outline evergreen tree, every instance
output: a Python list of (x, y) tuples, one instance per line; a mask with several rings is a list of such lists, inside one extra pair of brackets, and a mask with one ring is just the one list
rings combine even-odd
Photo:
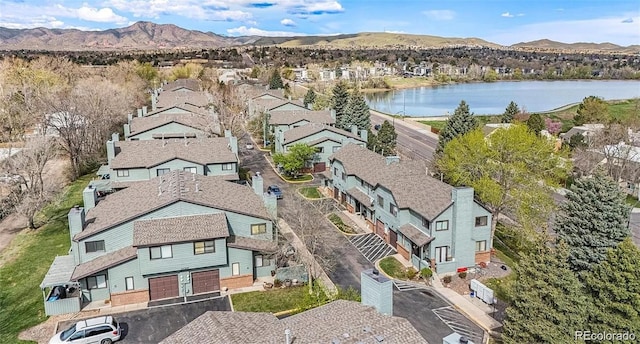
[(478, 123), (473, 114), (469, 112), (469, 107), (466, 102), (462, 100), (452, 116), (448, 119), (446, 124), (440, 132), (439, 137), (438, 146), (436, 149), (436, 155), (441, 155), (444, 150), (444, 148), (450, 141), (471, 131), (477, 127)]
[(341, 81), (335, 86), (332, 91), (331, 104), (336, 113), (336, 127), (342, 129), (349, 131), (350, 129), (348, 124), (352, 121), (348, 118), (349, 116), (348, 111), (349, 95), (346, 83)]
[(382, 124), (378, 132), (377, 139), (376, 152), (380, 153), (386, 156), (392, 155), (396, 155), (396, 144), (397, 134), (393, 125), (386, 120)]
[(316, 95), (313, 89), (311, 88), (310, 87), (304, 97), (303, 104), (307, 109), (309, 104), (313, 105), (315, 103)]
[(511, 101), (508, 105), (503, 114), (501, 120), (502, 123), (511, 123), (514, 119), (515, 115), (516, 115), (521, 112), (518, 106), (515, 102)]
[(615, 248), (608, 251), (606, 260), (594, 266), (592, 272), (586, 276), (585, 283), (588, 290), (593, 297), (593, 310), (590, 314), (589, 325), (591, 332), (606, 332), (613, 333), (625, 331), (638, 335), (640, 331), (640, 276), (637, 272), (637, 268), (640, 264), (640, 251), (628, 237)]
[(512, 302), (506, 311), (506, 315), (502, 337), (503, 342), (507, 344), (534, 343), (569, 343), (574, 341), (574, 332), (586, 329), (589, 309), (588, 303), (589, 299), (585, 293), (583, 286), (567, 264), (566, 245), (561, 243), (554, 251), (541, 243), (544, 252), (524, 256), (515, 268), (516, 278), (512, 291)]
[(532, 114), (527, 121), (526, 124), (532, 132), (533, 132), (537, 135), (540, 135), (540, 132), (545, 129), (545, 124), (540, 114)]
[(567, 201), (560, 206), (561, 212), (557, 215), (554, 228), (559, 238), (569, 245), (569, 263), (574, 271), (589, 270), (596, 264), (606, 258), (607, 249), (616, 247), (622, 241), (630, 235), (628, 224), (630, 213), (630, 208), (625, 202), (625, 195), (620, 191), (616, 182), (608, 177), (597, 173), (593, 178), (582, 178), (575, 181), (570, 190), (566, 195)]
[(377, 135), (373, 133), (370, 129), (367, 129), (368, 136), (367, 137), (367, 149), (368, 149), (375, 152), (377, 148), (378, 142)]
[(275, 68), (269, 80), (269, 89), (280, 89), (284, 87), (283, 81), (281, 77), (279, 69)]
[(370, 111), (369, 107), (366, 102), (362, 93), (356, 88), (349, 98), (348, 109), (347, 111), (350, 115), (351, 123), (346, 123), (350, 127), (353, 123), (357, 126), (359, 130), (364, 130), (370, 128), (371, 125), (370, 120)]

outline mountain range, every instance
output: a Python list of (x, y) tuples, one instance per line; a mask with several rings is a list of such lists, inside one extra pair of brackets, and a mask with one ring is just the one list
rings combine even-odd
[[(432, 36), (395, 33), (362, 33), (327, 36), (267, 37), (256, 36), (228, 37), (209, 32), (189, 30), (170, 24), (158, 24), (140, 21), (127, 27), (100, 31), (83, 31), (75, 29), (52, 29), (44, 28), (22, 29), (12, 29), (0, 27), (0, 50), (40, 50), (63, 51), (98, 50), (147, 50), (170, 49), (204, 49), (246, 45), (276, 45), (284, 47), (363, 48), (441, 47), (452, 46), (480, 46), (497, 48), (501, 45), (476, 38), (451, 38)], [(624, 47), (609, 43), (564, 43), (547, 40), (530, 41), (512, 45), (511, 48), (550, 50), (581, 51), (595, 51), (629, 53), (640, 53), (640, 45)]]

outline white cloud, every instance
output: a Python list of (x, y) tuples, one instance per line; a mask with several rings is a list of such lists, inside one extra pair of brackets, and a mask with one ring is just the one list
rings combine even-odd
[(128, 19), (122, 16), (115, 14), (111, 8), (103, 8), (99, 9), (90, 7), (85, 3), (82, 7), (77, 10), (78, 18), (83, 20), (97, 22), (110, 22), (120, 24), (124, 24), (128, 22)]
[(430, 10), (426, 11), (421, 12), (431, 19), (435, 20), (439, 20), (443, 21), (448, 20), (452, 20), (455, 16), (455, 12), (450, 10)]
[(252, 13), (238, 9), (231, 9), (228, 5), (233, 3), (233, 1), (228, 2), (216, 0), (207, 0), (203, 1), (195, 0), (154, 0), (150, 1), (142, 0), (108, 0), (108, 4), (121, 11), (131, 13), (134, 17), (145, 18), (158, 18), (162, 15), (176, 15), (187, 18), (203, 20), (218, 21), (246, 21), (252, 19)]
[(290, 32), (282, 31), (269, 31), (256, 28), (252, 27), (248, 28), (245, 26), (240, 26), (240, 27), (229, 29), (227, 29), (227, 33), (231, 35), (244, 36), (257, 36), (278, 37), (301, 36), (307, 36), (303, 33)]
[(501, 16), (504, 17), (510, 18), (514, 17), (514, 15), (509, 13), (510, 12), (504, 12), (506, 13), (502, 13)]
[(296, 25), (296, 24), (293, 20), (286, 18), (284, 20), (283, 18), (280, 22), (281, 25), (289, 27), (295, 27)]
[(525, 16), (525, 14), (523, 13), (518, 13), (517, 16), (520, 17)]

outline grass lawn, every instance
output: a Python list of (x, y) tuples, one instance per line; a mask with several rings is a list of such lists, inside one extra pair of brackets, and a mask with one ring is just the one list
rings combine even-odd
[(346, 225), (343, 221), (337, 214), (333, 213), (329, 214), (328, 219), (341, 231), (348, 234), (355, 234), (355, 232), (350, 226)]
[(42, 291), (39, 286), (56, 255), (66, 255), (70, 246), (67, 218), (67, 213), (73, 205), (82, 204), (82, 191), (94, 174), (90, 174), (73, 183), (39, 214), (38, 221), (47, 223), (35, 231), (26, 230), (17, 235), (10, 245), (4, 250), (0, 259), (4, 263), (0, 270), (0, 335), (0, 343), (13, 343), (20, 342), (17, 338), (18, 333), (45, 320)]
[(318, 190), (317, 187), (306, 187), (299, 189), (300, 194), (307, 198), (314, 199), (318, 199), (322, 198), (322, 196)]
[(388, 275), (393, 278), (400, 279), (407, 279), (406, 273), (406, 269), (403, 264), (393, 257), (386, 257), (380, 261), (379, 265), (382, 270)]
[(302, 182), (309, 181), (313, 180), (313, 176), (310, 174), (304, 174), (295, 178), (287, 177), (289, 176), (282, 175), (282, 177), (285, 181), (292, 182)]
[(626, 199), (626, 203), (631, 206), (634, 207), (640, 207), (640, 201), (636, 198), (630, 195), (627, 195)]
[(319, 295), (309, 295), (309, 291), (308, 286), (298, 286), (300, 287), (280, 288), (263, 291), (258, 291), (231, 295), (233, 306), (235, 311), (253, 312), (266, 312), (275, 313), (299, 308), (306, 309), (314, 307), (329, 301), (320, 287), (316, 286), (314, 291), (319, 292)]
[(428, 125), (439, 130), (442, 130), (447, 121), (442, 121), (428, 120), (424, 120), (422, 121), (418, 121), (418, 122), (423, 124)]
[(510, 291), (516, 278), (516, 273), (512, 273), (502, 278), (491, 278), (487, 280), (483, 283), (494, 291), (497, 298), (505, 302), (509, 303), (511, 302)]

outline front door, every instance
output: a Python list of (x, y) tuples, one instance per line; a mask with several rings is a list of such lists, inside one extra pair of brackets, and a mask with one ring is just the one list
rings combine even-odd
[(379, 220), (377, 220), (376, 225), (376, 234), (382, 238), (384, 238), (384, 228), (385, 226), (383, 222)]
[(397, 233), (394, 231), (390, 229), (389, 230), (389, 244), (395, 249), (397, 249)]
[(334, 188), (334, 196), (333, 194), (334, 199), (338, 200), (339, 198), (339, 189), (335, 187)]

